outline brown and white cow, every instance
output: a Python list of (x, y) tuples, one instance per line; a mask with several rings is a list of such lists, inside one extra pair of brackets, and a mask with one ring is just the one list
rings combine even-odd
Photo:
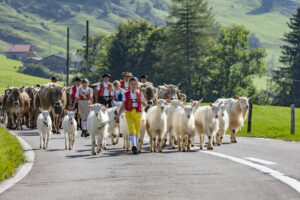
[(148, 105), (145, 109), (146, 113), (147, 111), (150, 107), (151, 106), (155, 105), (156, 103), (157, 105), (157, 88), (156, 88), (151, 85), (142, 85), (141, 90), (143, 92), (145, 99), (146, 100)]
[(16, 129), (22, 129), (22, 118), (26, 112), (28, 112), (30, 108), (30, 98), (26, 92), (25, 91), (24, 87), (20, 88), (13, 87), (9, 87), (9, 89), (5, 91), (6, 96), (5, 97), (5, 102), (4, 102), (7, 115), (8, 119), (7, 127), (9, 128)]
[(60, 133), (59, 129), (61, 124), (62, 119), (65, 113), (65, 111), (67, 100), (66, 88), (59, 85), (55, 83), (49, 83), (44, 85), (43, 85), (36, 95), (35, 96), (34, 101), (34, 105), (36, 109), (49, 110), (50, 112), (51, 117), (52, 121), (52, 129), (53, 133), (57, 133), (58, 134)]

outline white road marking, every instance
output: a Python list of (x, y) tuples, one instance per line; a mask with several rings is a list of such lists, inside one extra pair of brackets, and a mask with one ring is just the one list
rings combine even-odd
[(200, 151), (200, 152), (212, 155), (226, 159), (242, 164), (256, 169), (266, 174), (268, 174), (284, 183), (288, 185), (294, 189), (299, 193), (300, 193), (300, 183), (299, 181), (284, 174), (276, 170), (271, 169), (265, 166), (253, 163), (249, 161), (235, 157), (219, 153), (210, 151)]
[(11, 187), (25, 177), (30, 171), (33, 165), (34, 159), (35, 159), (35, 155), (33, 150), (31, 146), (27, 143), (20, 137), (15, 134), (16, 133), (10, 132), (11, 133), (17, 137), (23, 149), (25, 155), (28, 162), (22, 165), (17, 169), (16, 174), (12, 177), (0, 183), (0, 194), (2, 193)]
[(245, 157), (244, 159), (256, 162), (267, 165), (273, 165), (278, 164), (273, 162), (260, 159), (251, 157)]

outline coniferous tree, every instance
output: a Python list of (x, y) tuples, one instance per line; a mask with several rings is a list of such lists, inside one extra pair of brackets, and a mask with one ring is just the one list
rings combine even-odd
[(197, 75), (201, 74), (202, 67), (199, 70), (199, 63), (207, 56), (208, 56), (212, 47), (212, 43), (210, 39), (211, 33), (210, 31), (214, 21), (211, 11), (207, 3), (203, 0), (172, 0), (172, 4), (170, 8), (170, 15), (167, 19), (168, 33), (168, 38), (162, 51), (163, 57), (161, 65), (167, 72), (168, 76), (167, 78), (162, 78), (162, 80), (171, 83), (178, 83), (179, 80), (183, 88), (187, 93), (189, 97), (193, 97), (193, 85)]
[(287, 43), (281, 47), (282, 51), (282, 55), (280, 58), (280, 62), (286, 66), (274, 71), (273, 81), (275, 84), (275, 92), (277, 93), (273, 103), (283, 105), (289, 105), (293, 103), (300, 107), (300, 7), (299, 7), (296, 14), (291, 17), (288, 23), (288, 27), (292, 30), (288, 33), (283, 34), (285, 35), (283, 40)]

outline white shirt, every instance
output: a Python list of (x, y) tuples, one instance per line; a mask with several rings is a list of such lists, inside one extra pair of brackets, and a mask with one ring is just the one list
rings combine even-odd
[[(73, 93), (73, 91), (71, 87), (70, 89), (70, 92), (69, 92), (71, 96)], [(76, 87), (76, 94), (77, 92), (77, 91), (79, 87), (77, 85)], [(76, 96), (76, 95), (75, 94), (75, 96)]]
[(86, 94), (90, 94), (90, 97), (93, 97), (93, 90), (92, 89), (88, 87), (85, 89), (81, 87), (79, 89), (78, 87), (76, 94), (76, 98), (79, 98), (79, 91), (81, 90), (82, 93)]
[[(137, 95), (136, 92), (134, 92), (130, 90), (130, 95), (132, 100), (133, 100), (137, 99)], [(132, 103), (132, 107), (135, 108), (139, 107), (138, 106), (138, 104), (139, 103), (136, 102)], [(142, 92), (140, 96), (140, 101), (143, 101), (144, 100), (144, 96)], [(125, 95), (123, 95), (123, 101), (126, 101)]]
[(128, 82), (124, 81), (124, 86), (126, 90), (126, 88), (129, 89), (129, 80)]
[[(103, 96), (110, 96), (108, 87), (108, 83), (104, 82), (101, 83), (103, 83), (104, 91)], [(100, 84), (98, 84), (96, 90), (99, 91), (100, 91)]]

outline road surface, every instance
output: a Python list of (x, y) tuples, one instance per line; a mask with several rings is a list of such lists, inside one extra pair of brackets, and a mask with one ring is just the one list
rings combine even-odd
[[(30, 200), (83, 199), (88, 200), (139, 199), (143, 200), (162, 199), (241, 199), (246, 200), (271, 199), (300, 199), (300, 194), (292, 187), (268, 174), (248, 166), (223, 158), (199, 150), (199, 138), (196, 139), (196, 147), (190, 152), (179, 152), (168, 147), (161, 153), (150, 153), (147, 141), (142, 154), (134, 155), (123, 150), (123, 140), (121, 139), (118, 145), (111, 145), (108, 138), (107, 150), (103, 151), (101, 155), (92, 156), (90, 152), (90, 138), (82, 138), (77, 136), (74, 150), (64, 150), (64, 135), (52, 135), (49, 144), (49, 150), (39, 150), (39, 136), (37, 130), (28, 130), (14, 132), (31, 145), (35, 153), (35, 161), (33, 167), (27, 176), (9, 189), (0, 195), (0, 200)], [(213, 153), (219, 153), (248, 161), (280, 172), (296, 180), (300, 181), (300, 143), (250, 138), (238, 138), (238, 144), (229, 144), (229, 137), (225, 137), (224, 145), (214, 148)]]

